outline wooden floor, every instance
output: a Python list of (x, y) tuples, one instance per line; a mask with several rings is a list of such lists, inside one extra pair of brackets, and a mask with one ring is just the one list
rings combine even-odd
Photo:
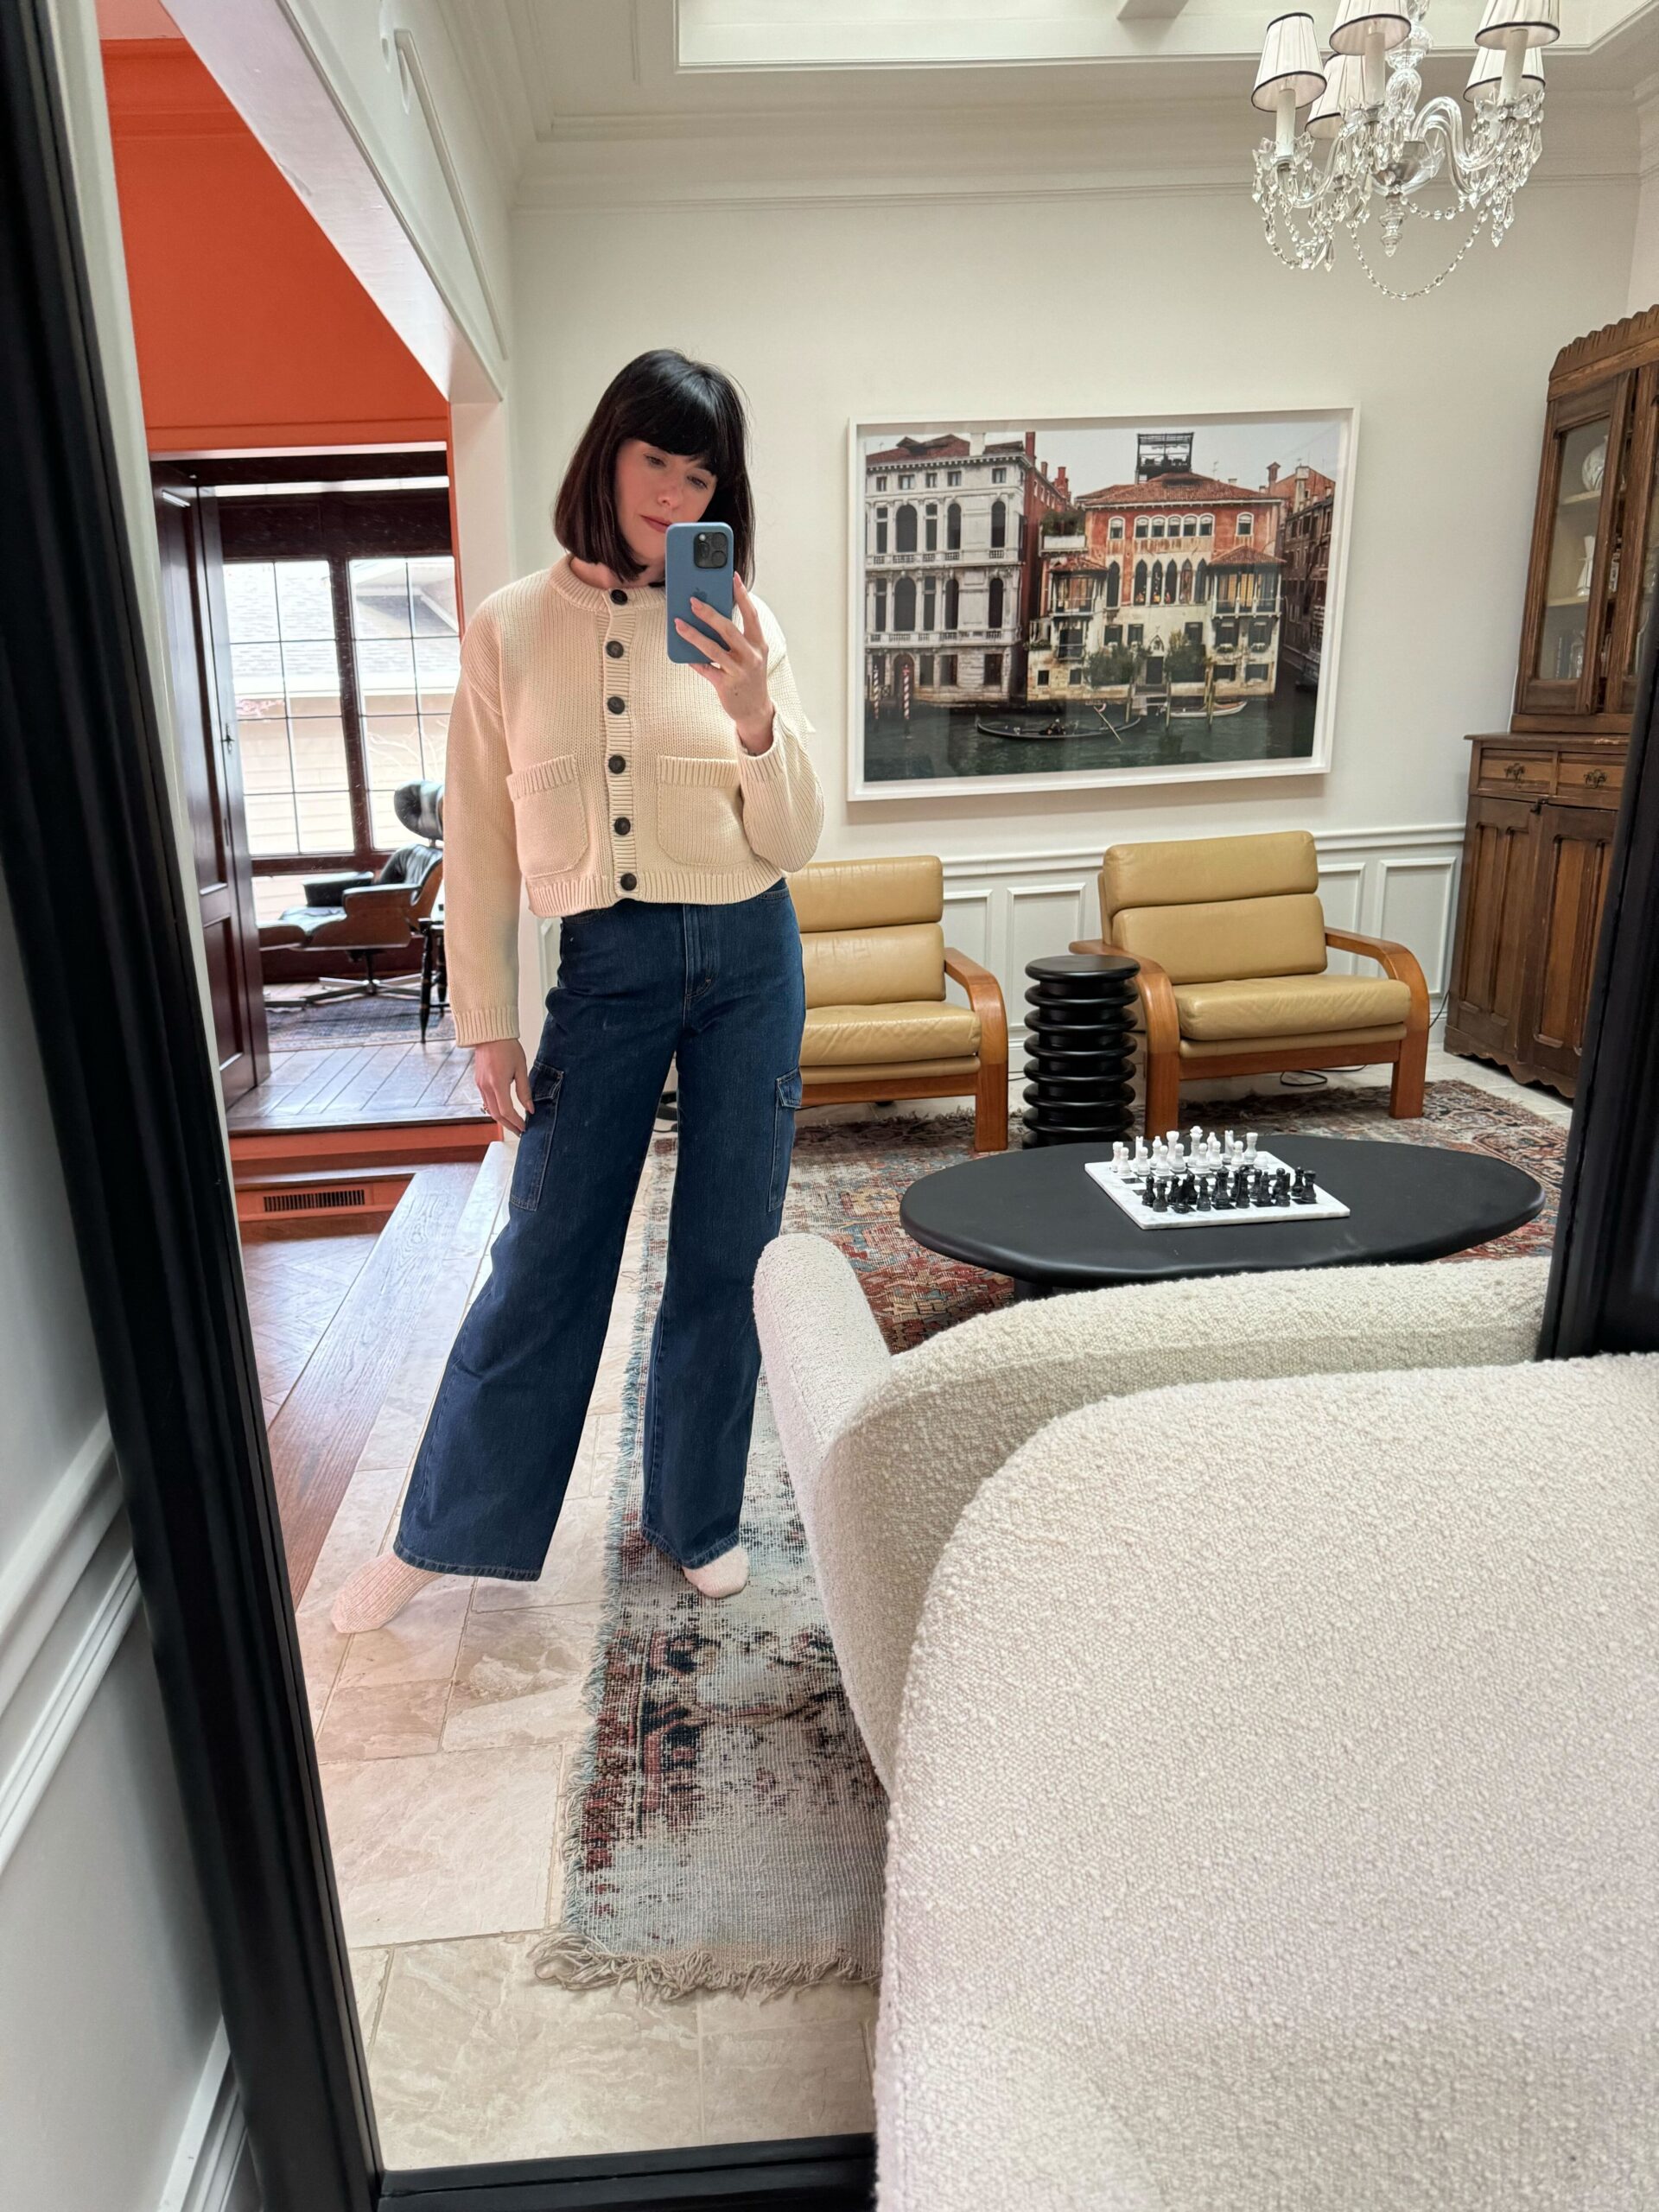
[(227, 1123), (232, 1134), (397, 1123), (485, 1120), (473, 1079), (471, 1050), (453, 1044), (408, 1042), (326, 1046), (273, 1053), (269, 1079), (239, 1098), (227, 1110)]
[(291, 1589), (296, 1599), (303, 1590), (410, 1341), (430, 1325), (434, 1299), (442, 1297), (458, 1225), (480, 1172), (476, 1163), (427, 1165), (416, 1169), (403, 1200), (378, 1235), (359, 1230), (309, 1236), (248, 1236), (244, 1245), (244, 1269)]

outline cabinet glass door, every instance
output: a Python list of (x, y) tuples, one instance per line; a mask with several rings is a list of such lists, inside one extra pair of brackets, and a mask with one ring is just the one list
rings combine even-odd
[(1586, 715), (1598, 711), (1603, 672), (1599, 664), (1602, 640), (1608, 634), (1612, 565), (1609, 529), (1623, 458), (1624, 389), (1616, 384), (1552, 405), (1529, 587), (1529, 634), (1522, 702), (1522, 711)]

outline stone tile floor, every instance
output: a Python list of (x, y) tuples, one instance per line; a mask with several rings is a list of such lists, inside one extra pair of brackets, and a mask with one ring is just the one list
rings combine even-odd
[[(587, 1725), (581, 1696), (603, 1600), (602, 1537), (636, 1266), (632, 1233), (569, 1501), (537, 1584), (437, 1584), (385, 1631), (344, 1639), (329, 1627), (327, 1607), (341, 1580), (385, 1542), (448, 1346), (441, 1340), (416, 1341), (386, 1401), (299, 1608), (301, 1637), (340, 1891), (385, 2155), (393, 2167), (855, 2132), (872, 2126), (871, 2056), (875, 1993), (834, 1983), (766, 2000), (711, 1993), (666, 2004), (644, 2004), (629, 1990), (567, 1991), (537, 1983), (526, 1963), (533, 1940), (559, 1913), (558, 1789)], [(1428, 1076), (1501, 1093), (1559, 1124), (1571, 1117), (1564, 1102), (1477, 1063), (1432, 1052)], [(498, 1147), (480, 1171), (504, 1206), (508, 1160)], [(906, 1102), (895, 1111), (959, 1110), (947, 1102)], [(827, 1107), (810, 1118), (848, 1118), (869, 1109)], [(1386, 1083), (1384, 1069), (1333, 1081)]]

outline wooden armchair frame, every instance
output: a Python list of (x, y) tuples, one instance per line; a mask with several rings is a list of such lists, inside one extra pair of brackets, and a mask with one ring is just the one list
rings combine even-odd
[[(944, 973), (962, 986), (981, 1024), (977, 1074), (975, 1082), (975, 1152), (979, 1154), (1008, 1148), (1008, 1041), (1006, 1008), (999, 982), (990, 970), (957, 949), (946, 947), (944, 956)], [(868, 1102), (875, 1099), (960, 1096), (967, 1087), (963, 1077), (949, 1075), (885, 1076), (872, 1080), (850, 1065), (843, 1080), (816, 1080), (804, 1084), (802, 1105)]]
[[(1389, 1114), (1395, 1118), (1415, 1118), (1423, 1111), (1429, 1017), (1428, 993), (1421, 964), (1408, 948), (1395, 942), (1329, 926), (1324, 931), (1327, 947), (1376, 961), (1389, 977), (1406, 982), (1411, 994), (1403, 1038), (1359, 1049), (1351, 1042), (1286, 1049), (1266, 1039), (1189, 1065), (1180, 1058), (1180, 1030), (1173, 983), (1160, 964), (1141, 955), (1137, 984), (1146, 1037), (1144, 1126), (1148, 1139), (1179, 1125), (1180, 1083), (1296, 1069), (1354, 1065), (1356, 1049), (1363, 1050), (1364, 1065), (1393, 1064)], [(1108, 953), (1124, 950), (1099, 938), (1071, 943), (1072, 952)]]

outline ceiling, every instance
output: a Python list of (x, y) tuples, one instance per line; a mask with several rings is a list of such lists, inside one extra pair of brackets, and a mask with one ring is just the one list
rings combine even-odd
[[(1069, 143), (1085, 173), (1103, 156), (1154, 180), (1234, 175), (1266, 125), (1247, 102), (1264, 26), (1285, 3), (1265, 0), (429, 0), (442, 16), (507, 195), (523, 204), (600, 204), (706, 198), (804, 193), (924, 189), (933, 168), (965, 177), (964, 151), (982, 134), (985, 181), (1063, 169)], [(1659, 0), (1563, 0), (1564, 36), (1550, 51), (1545, 154), (1582, 171), (1634, 160), (1636, 99), (1659, 85)], [(1437, 53), (1424, 69), (1429, 93), (1461, 92), (1482, 0), (1429, 0)], [(1306, 0), (1323, 32), (1338, 0)]]

